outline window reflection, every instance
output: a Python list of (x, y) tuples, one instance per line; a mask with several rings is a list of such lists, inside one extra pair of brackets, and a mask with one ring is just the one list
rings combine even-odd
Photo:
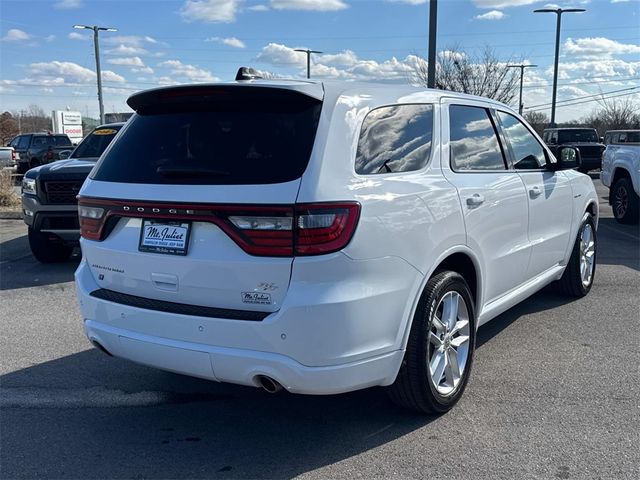
[(390, 107), (382, 107), (371, 111), (364, 120), (358, 144), (355, 166), (357, 174), (370, 174), (411, 171), (423, 168), (430, 158), (433, 124), (433, 109), (431, 105), (399, 105)]
[(505, 166), (503, 157), (493, 125), (485, 108), (453, 105), (449, 108), (450, 122), (450, 138), (451, 162), (453, 170), (504, 170)]
[(514, 161), (514, 168), (519, 169), (540, 169), (546, 165), (546, 161), (543, 147), (531, 133), (516, 117), (504, 112), (498, 112), (498, 116), (500, 120), (503, 130), (509, 142), (511, 151)]

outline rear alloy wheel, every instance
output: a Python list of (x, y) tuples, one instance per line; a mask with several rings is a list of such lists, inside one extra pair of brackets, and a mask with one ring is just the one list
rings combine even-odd
[(443, 413), (452, 408), (462, 395), (469, 377), (475, 344), (475, 316), (471, 294), (464, 278), (455, 272), (445, 271), (437, 274), (429, 280), (419, 304), (412, 326), (404, 360), (395, 382), (389, 388), (389, 393), (393, 401), (403, 407), (421, 412), (434, 414)]
[(569, 296), (580, 297), (587, 295), (593, 284), (596, 266), (597, 239), (594, 220), (590, 213), (585, 213), (569, 262), (562, 277), (559, 282), (561, 292)]
[(42, 263), (53, 263), (62, 262), (70, 258), (74, 247), (65, 245), (59, 240), (54, 240), (50, 239), (48, 234), (37, 231), (29, 227), (28, 232), (28, 236), (30, 248), (35, 258)]
[(632, 186), (630, 180), (626, 177), (622, 177), (617, 180), (610, 191), (612, 207), (615, 219), (619, 222), (625, 224), (634, 224), (639, 222), (639, 199)]

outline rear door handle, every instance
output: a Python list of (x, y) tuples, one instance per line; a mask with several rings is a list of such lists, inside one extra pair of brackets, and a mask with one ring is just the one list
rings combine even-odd
[(467, 198), (466, 202), (468, 206), (477, 206), (481, 205), (484, 201), (485, 200), (483, 195), (477, 193), (472, 196)]
[(542, 194), (542, 189), (538, 186), (533, 186), (529, 191), (531, 197), (533, 198), (537, 197)]

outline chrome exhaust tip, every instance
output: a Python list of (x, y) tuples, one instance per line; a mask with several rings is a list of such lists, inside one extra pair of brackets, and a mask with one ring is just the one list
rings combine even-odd
[(269, 393), (275, 393), (279, 392), (283, 388), (281, 384), (275, 380), (267, 376), (263, 375), (258, 375), (255, 380), (258, 385), (262, 388)]

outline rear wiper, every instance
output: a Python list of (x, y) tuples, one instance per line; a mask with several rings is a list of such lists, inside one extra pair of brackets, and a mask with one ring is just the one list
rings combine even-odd
[(157, 168), (156, 173), (162, 177), (177, 178), (189, 178), (201, 176), (212, 177), (228, 176), (232, 173), (225, 171), (200, 168), (178, 167), (167, 167), (161, 166)]

